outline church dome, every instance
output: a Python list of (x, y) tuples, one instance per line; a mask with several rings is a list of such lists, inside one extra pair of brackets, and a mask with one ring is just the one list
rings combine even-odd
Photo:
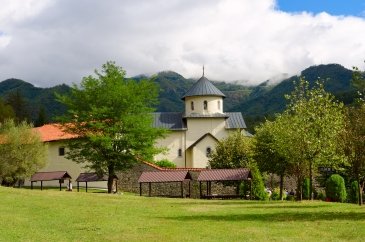
[(225, 97), (225, 95), (217, 88), (203, 75), (185, 94), (182, 98), (182, 100), (185, 100), (186, 97), (199, 96), (214, 96)]

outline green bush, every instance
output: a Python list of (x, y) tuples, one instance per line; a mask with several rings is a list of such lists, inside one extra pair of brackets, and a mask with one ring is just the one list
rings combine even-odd
[(265, 190), (264, 182), (263, 181), (262, 176), (256, 164), (251, 164), (250, 167), (251, 172), (252, 176), (252, 195), (253, 199), (258, 200), (266, 200), (270, 197), (268, 197), (268, 193)]
[(326, 200), (326, 196), (324, 192), (320, 191), (319, 193), (318, 191), (317, 198), (319, 200), (325, 201)]
[(303, 190), (303, 198), (305, 199), (309, 199), (311, 198), (310, 193), (310, 180), (309, 178), (305, 178), (303, 184), (302, 188)]
[(359, 199), (359, 194), (358, 183), (357, 181), (353, 181), (350, 186), (349, 193), (349, 201), (352, 203), (358, 203)]
[(326, 196), (327, 200), (337, 202), (345, 202), (346, 200), (347, 195), (345, 185), (344, 179), (339, 175), (337, 174), (331, 175), (326, 182)]
[[(271, 199), (274, 200), (280, 200), (280, 189), (278, 186), (276, 189), (275, 187), (273, 191), (272, 192)], [(285, 190), (283, 190), (283, 200), (285, 200), (287, 196)]]
[(176, 168), (176, 165), (172, 162), (166, 159), (161, 159), (163, 160), (157, 161), (154, 163), (160, 167), (171, 168)]
[(286, 198), (287, 201), (295, 201), (296, 199), (294, 195), (288, 195)]

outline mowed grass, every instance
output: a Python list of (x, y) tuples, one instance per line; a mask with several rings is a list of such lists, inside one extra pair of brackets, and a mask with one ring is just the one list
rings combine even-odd
[(0, 187), (0, 241), (365, 241), (365, 208), (357, 205), (320, 202), (266, 202), (235, 200), (205, 200), (191, 199), (140, 197), (134, 194), (112, 195), (100, 193), (70, 192), (50, 190), (33, 190), (8, 188)]

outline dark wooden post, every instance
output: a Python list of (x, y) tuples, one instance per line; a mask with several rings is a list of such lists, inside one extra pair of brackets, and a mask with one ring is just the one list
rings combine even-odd
[(209, 186), (208, 187), (209, 182), (207, 180), (206, 185), (206, 194), (208, 197), (209, 194), (209, 190), (208, 192)]
[(139, 183), (140, 187), (140, 196), (142, 196), (142, 183)]
[(151, 182), (149, 182), (149, 197), (151, 197)]
[(201, 181), (199, 181), (199, 186), (200, 194), (200, 198), (202, 198), (202, 194)]
[(183, 199), (183, 182), (181, 180), (181, 196)]
[(115, 179), (115, 184), (116, 190), (115, 190), (117, 194), (118, 190), (118, 181), (119, 180)]
[(85, 184), (86, 182), (86, 193), (88, 190), (88, 182), (86, 180)]
[(59, 189), (61, 192), (61, 180), (59, 180)]
[(43, 190), (43, 181), (41, 181), (41, 190)]
[(191, 181), (189, 179), (189, 198), (191, 198)]
[(79, 181), (77, 181), (77, 190), (79, 193)]

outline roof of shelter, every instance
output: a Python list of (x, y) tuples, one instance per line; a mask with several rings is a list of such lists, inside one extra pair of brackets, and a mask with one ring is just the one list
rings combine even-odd
[(138, 181), (140, 183), (144, 183), (149, 182), (153, 183), (164, 182), (181, 182), (187, 179), (192, 180), (192, 178), (189, 172), (187, 171), (169, 171), (165, 170), (167, 171), (159, 171), (143, 172), (139, 178)]
[(194, 96), (218, 96), (225, 97), (225, 95), (217, 88), (203, 75), (185, 94), (182, 98), (183, 100), (187, 97)]
[(41, 139), (43, 142), (47, 142), (61, 140), (65, 140), (79, 137), (79, 136), (75, 134), (71, 134), (64, 131), (63, 132), (62, 125), (60, 124), (47, 124), (40, 127), (34, 128), (37, 132), (38, 131), (41, 137)]
[(71, 179), (71, 176), (66, 172), (68, 171), (54, 171), (52, 172), (37, 172), (34, 174), (32, 176), (30, 180), (31, 181), (47, 181), (54, 180), (67, 179)]
[[(107, 181), (108, 179), (108, 175), (106, 174), (102, 174), (104, 175), (100, 176), (96, 173), (80, 173), (76, 180), (78, 182), (86, 182), (103, 181)], [(118, 179), (118, 177), (117, 176), (113, 176), (113, 179)]]
[(212, 169), (202, 170), (198, 177), (197, 181), (232, 181), (247, 180), (251, 178), (251, 173), (249, 169), (245, 168), (238, 168), (236, 169)]

